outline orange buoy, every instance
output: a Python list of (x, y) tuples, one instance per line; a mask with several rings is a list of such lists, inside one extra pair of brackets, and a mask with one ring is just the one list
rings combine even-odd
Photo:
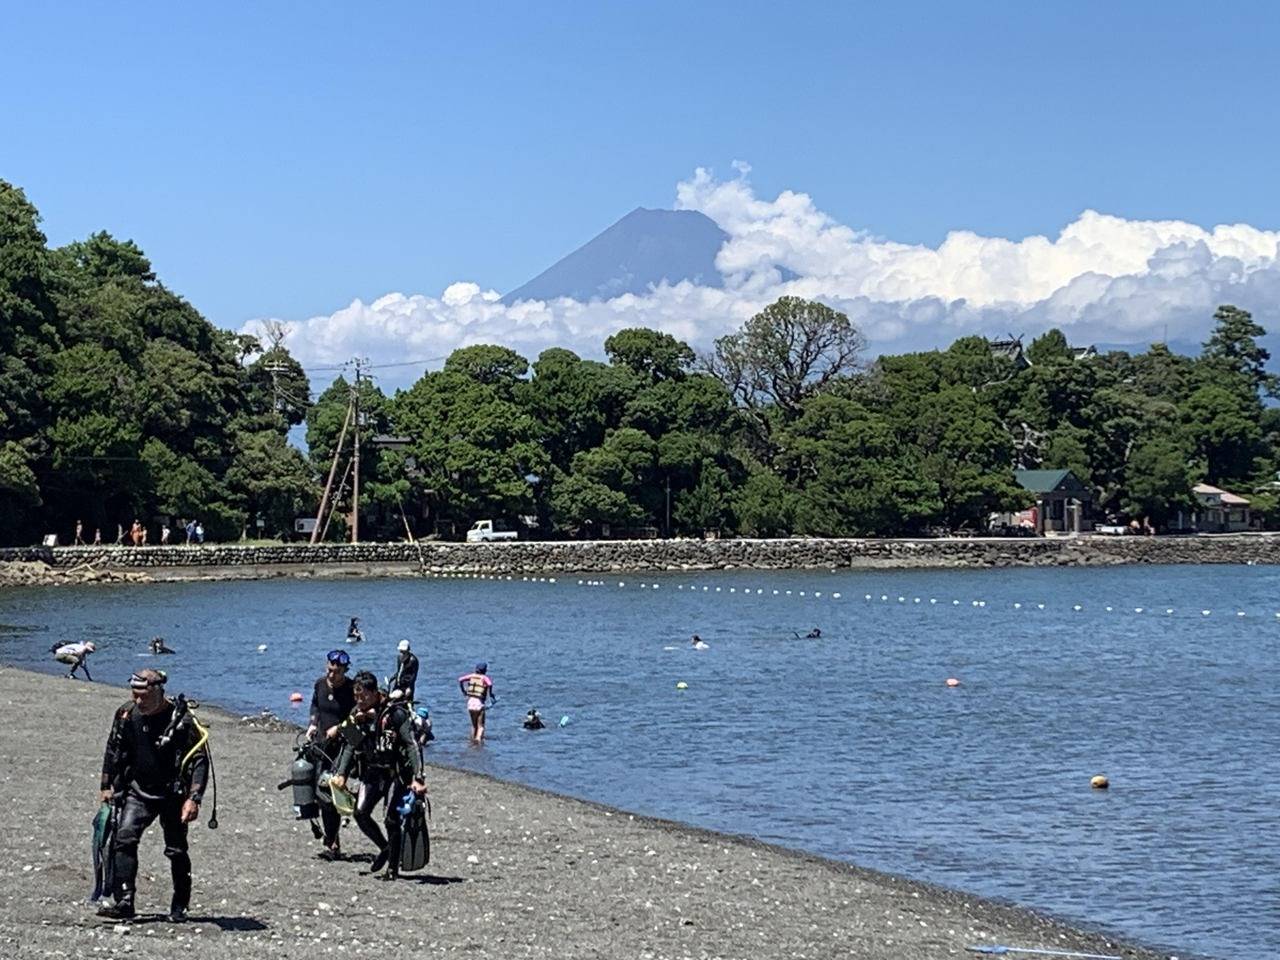
[(303, 695), (299, 692), (295, 692), (291, 693), (289, 698), (291, 702), (296, 703), (300, 703), (303, 699)]
[(945, 681), (946, 686), (951, 687), (956, 687), (960, 685), (960, 680), (956, 678), (952, 677)]

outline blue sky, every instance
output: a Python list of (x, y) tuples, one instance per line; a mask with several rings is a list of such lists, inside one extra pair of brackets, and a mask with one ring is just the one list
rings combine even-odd
[(42, 212), (51, 242), (62, 243), (102, 228), (139, 242), (166, 281), (217, 323), (236, 328), (257, 317), (302, 319), (394, 292), (435, 296), (459, 279), (502, 291), (512, 289), (637, 205), (668, 207), (698, 166), (732, 178), (731, 160), (747, 160), (754, 197), (801, 190), (834, 222), (898, 242), (936, 247), (952, 229), (1012, 240), (1057, 232), (1088, 208), (1123, 218), (1280, 228), (1278, 8), (1269, 4), (968, 4), (584, 3), (183, 5), (27, 4), (11, 7), (0, 77), (8, 134), (0, 144), (0, 176), (23, 187)]

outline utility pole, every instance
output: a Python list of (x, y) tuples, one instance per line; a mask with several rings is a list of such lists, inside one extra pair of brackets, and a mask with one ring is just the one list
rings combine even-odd
[(362, 361), (356, 357), (355, 364), (354, 386), (352, 392), (352, 406), (354, 411), (353, 482), (353, 492), (351, 516), (351, 543), (356, 544), (359, 539), (359, 507), (360, 485), (360, 418), (359, 395), (362, 371)]
[(321, 536), (321, 525), (332, 488), (347, 431), (352, 422), (353, 414), (353, 405), (349, 399), (346, 415), (335, 449), (332, 462), (316, 518), (316, 524), (311, 534), (310, 542), (314, 545)]

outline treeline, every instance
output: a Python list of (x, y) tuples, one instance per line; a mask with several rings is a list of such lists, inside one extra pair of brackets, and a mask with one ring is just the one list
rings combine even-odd
[(218, 329), (158, 280), (138, 246), (103, 233), (51, 250), (38, 226), (38, 214), (20, 190), (0, 180), (0, 543), (29, 543), (54, 530), (67, 542), (78, 519), (109, 543), (135, 520), (199, 518), (211, 536), (239, 538), (250, 518), (262, 517), (273, 529), (288, 524), (299, 506), (315, 504), (313, 472), (300, 452), (286, 443), (288, 426), (301, 422), (306, 410), (281, 398), (279, 383), (305, 398), (307, 383), (301, 367), (280, 348), (264, 353), (259, 341)]
[[(555, 348), (532, 362), (505, 347), (462, 348), (408, 389), (386, 396), (371, 379), (336, 380), (312, 402), (305, 374), (282, 346), (218, 330), (156, 280), (141, 250), (104, 234), (49, 250), (34, 210), (18, 190), (0, 182), (0, 539), (22, 543), (55, 529), (66, 538), (78, 518), (113, 535), (118, 523), (199, 517), (212, 540), (287, 534), (297, 515), (314, 515), (355, 390), (360, 408), (362, 538), (460, 534), (476, 518), (534, 525), (541, 536), (659, 535), (901, 535), (984, 529), (990, 514), (1028, 506), (1031, 498), (1014, 482), (1014, 468), (1070, 468), (1095, 491), (1095, 516), (1148, 518), (1158, 526), (1194, 503), (1190, 488), (1200, 479), (1247, 494), (1264, 517), (1274, 514), (1280, 415), (1263, 401), (1277, 389), (1258, 341), (1264, 332), (1245, 311), (1224, 305), (1199, 358), (1180, 356), (1157, 344), (1143, 354), (1088, 355), (1051, 330), (1026, 347), (967, 336), (945, 350), (864, 360), (862, 335), (847, 317), (818, 303), (783, 297), (701, 357), (671, 335), (643, 329), (623, 330), (604, 341), (605, 362)], [(337, 509), (328, 537), (344, 537), (352, 490), (349, 435), (335, 474)], [(288, 428), (306, 422), (307, 456), (287, 444)]]

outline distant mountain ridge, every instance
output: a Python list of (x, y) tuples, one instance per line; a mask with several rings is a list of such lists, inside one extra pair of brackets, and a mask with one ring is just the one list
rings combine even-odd
[(719, 288), (724, 284), (714, 260), (729, 236), (708, 217), (697, 211), (636, 208), (604, 231), (501, 299), (507, 305), (523, 300), (548, 300), (566, 296), (582, 302), (610, 299), (628, 293), (642, 296), (652, 287), (665, 282), (672, 285), (686, 280), (702, 286)]

